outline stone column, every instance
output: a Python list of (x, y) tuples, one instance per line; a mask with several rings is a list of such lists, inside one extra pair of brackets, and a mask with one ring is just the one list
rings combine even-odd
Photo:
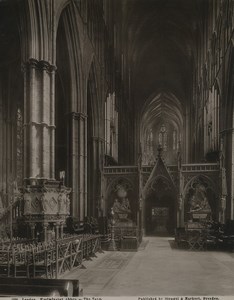
[(72, 215), (79, 218), (82, 222), (87, 214), (87, 161), (86, 163), (87, 157), (87, 131), (86, 126), (87, 120), (87, 116), (81, 113), (73, 112), (69, 114), (69, 123), (70, 139), (69, 143), (70, 147), (69, 154), (69, 162), (70, 160), (69, 169), (69, 173), (72, 190), (71, 196), (72, 200)]
[(89, 210), (91, 215), (97, 217), (98, 215), (98, 209), (100, 204), (101, 196), (101, 173), (103, 161), (104, 149), (104, 143), (105, 143), (104, 139), (103, 139), (99, 137), (92, 137), (92, 157), (89, 157), (89, 160), (91, 160), (92, 165), (90, 169), (91, 174), (88, 175), (92, 174), (91, 189), (89, 192), (90, 201), (89, 203), (90, 205)]
[(25, 167), (25, 172), (24, 177), (31, 179), (37, 178), (54, 179), (54, 147), (55, 123), (54, 113), (55, 115), (54, 98), (54, 79), (56, 67), (45, 61), (39, 61), (35, 59), (29, 59), (24, 65), (23, 72), (24, 70), (24, 136), (24, 165), (29, 167)]

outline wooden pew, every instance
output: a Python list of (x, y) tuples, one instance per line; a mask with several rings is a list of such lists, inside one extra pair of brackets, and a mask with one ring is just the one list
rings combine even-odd
[(79, 280), (53, 279), (45, 279), (39, 278), (37, 279), (33, 278), (27, 279), (29, 278), (7, 278), (3, 277), (5, 278), (0, 278), (0, 296), (68, 296), (73, 297), (80, 296)]

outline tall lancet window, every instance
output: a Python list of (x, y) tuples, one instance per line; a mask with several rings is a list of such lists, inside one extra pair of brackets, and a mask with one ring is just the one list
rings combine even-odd
[(159, 143), (163, 148), (164, 151), (167, 151), (168, 140), (168, 136), (166, 128), (164, 124), (162, 124), (159, 134), (159, 140), (158, 138)]
[(177, 134), (176, 130), (173, 130), (173, 150), (176, 150), (177, 148)]
[(149, 134), (150, 138), (150, 154), (153, 155), (153, 132), (151, 127), (150, 132), (150, 136)]
[(16, 133), (16, 155), (17, 163), (16, 170), (17, 182), (18, 186), (22, 186), (23, 182), (23, 114), (21, 108), (19, 108), (17, 109), (17, 113)]

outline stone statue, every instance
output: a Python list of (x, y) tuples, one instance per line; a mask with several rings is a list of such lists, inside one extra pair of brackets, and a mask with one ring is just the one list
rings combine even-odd
[(114, 218), (115, 220), (122, 219), (128, 219), (129, 214), (131, 214), (131, 210), (129, 201), (127, 197), (127, 192), (126, 190), (122, 185), (118, 186), (117, 194), (117, 198), (115, 198), (112, 209), (113, 209), (114, 214)]
[(192, 196), (190, 200), (190, 212), (202, 211), (206, 211), (210, 212), (211, 210), (208, 200), (206, 196), (206, 190), (204, 185), (200, 184), (198, 184), (195, 189), (195, 193)]
[(119, 213), (122, 211), (121, 203), (120, 203), (118, 199), (115, 199), (112, 209), (113, 209), (114, 214)]
[(124, 198), (122, 201), (122, 210), (125, 212), (130, 213), (131, 212), (130, 207), (129, 201), (128, 198)]

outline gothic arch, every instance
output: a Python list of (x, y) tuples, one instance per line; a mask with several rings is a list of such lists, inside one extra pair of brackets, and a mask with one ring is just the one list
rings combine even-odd
[(52, 4), (45, 1), (24, 1), (19, 4), (22, 11), (21, 18), (21, 33), (22, 57), (25, 62), (30, 58), (38, 59), (36, 60), (41, 61), (47, 61), (54, 64), (55, 60), (54, 54), (56, 54), (50, 50), (54, 49), (55, 38), (54, 40), (54, 30), (50, 30), (54, 27), (52, 14), (49, 12), (52, 8)]
[(176, 191), (176, 189), (172, 182), (170, 181), (168, 177), (161, 175), (157, 175), (157, 176), (152, 178), (147, 185), (146, 189), (144, 188), (142, 193), (145, 199), (153, 192), (155, 192), (157, 191), (157, 187), (156, 187), (159, 182), (160, 184), (160, 181), (164, 184), (163, 189), (166, 191)]
[(112, 179), (108, 184), (106, 188), (106, 194), (107, 198), (108, 196), (111, 192), (111, 191), (115, 191), (116, 190), (116, 186), (120, 184), (124, 184), (126, 186), (127, 190), (133, 190), (134, 184), (132, 180), (128, 178), (120, 176), (120, 177)]
[[(185, 136), (184, 127), (184, 108), (182, 104), (177, 97), (173, 94), (169, 92), (160, 91), (162, 92), (152, 94), (147, 100), (142, 109), (139, 115), (139, 136), (140, 144), (145, 146), (143, 150), (142, 148), (142, 153), (144, 153), (143, 159), (144, 163), (147, 163), (148, 158), (144, 156), (152, 157), (152, 152), (155, 153), (157, 145), (160, 143), (160, 127), (165, 126), (168, 143), (164, 149), (164, 156), (168, 163), (175, 163), (176, 157), (176, 147), (173, 147), (173, 136), (174, 130), (176, 133), (177, 146), (179, 142)], [(149, 129), (152, 133), (152, 139), (150, 149), (146, 148), (148, 147), (147, 138)]]
[[(160, 174), (152, 178), (147, 185), (146, 190), (143, 190), (143, 202), (142, 217), (145, 229), (147, 234), (164, 234), (173, 233), (174, 229), (176, 226), (176, 207), (177, 203), (176, 201), (177, 197), (177, 193), (175, 187), (168, 177)], [(161, 221), (163, 224), (163, 232), (160, 233)], [(165, 213), (165, 218), (161, 218)]]
[(184, 198), (186, 194), (187, 193), (189, 188), (197, 181), (197, 182), (201, 181), (206, 183), (207, 185), (208, 183), (208, 188), (213, 191), (217, 196), (219, 192), (217, 185), (212, 179), (205, 175), (195, 175), (197, 176), (193, 176), (187, 183), (184, 188), (182, 194)]
[(56, 39), (59, 28), (59, 26), (63, 27), (64, 37), (66, 41), (67, 53), (67, 60), (62, 63), (68, 63), (68, 66), (63, 66), (69, 70), (68, 72), (70, 79), (68, 82), (70, 102), (69, 107), (70, 112), (85, 112), (84, 110), (85, 106), (84, 101), (84, 80), (82, 74), (82, 57), (80, 35), (80, 29), (81, 25), (79, 24), (77, 16), (78, 14), (71, 4), (67, 3), (60, 15), (57, 28), (56, 35)]
[(136, 218), (138, 207), (138, 201), (136, 201), (137, 197), (138, 197), (137, 192), (134, 188), (135, 184), (133, 178), (128, 178), (123, 176), (119, 176), (121, 177), (114, 178), (108, 182), (107, 180), (107, 184), (105, 194), (105, 213), (107, 216), (110, 212), (112, 206), (113, 206), (114, 202), (118, 197), (118, 189), (122, 186), (127, 193), (127, 197), (129, 201), (132, 214), (132, 218), (136, 223)]
[[(212, 215), (212, 219), (217, 220), (218, 220), (219, 208), (218, 202), (219, 198), (219, 189), (212, 179), (207, 176), (203, 175), (198, 175), (193, 177), (192, 177), (186, 185), (182, 193), (183, 201), (184, 220), (187, 220), (187, 213), (189, 212), (191, 203), (191, 199), (193, 199), (195, 192), (196, 194), (197, 189), (202, 189), (204, 197), (206, 197), (206, 198), (211, 209)], [(195, 198), (196, 202), (198, 199)]]

